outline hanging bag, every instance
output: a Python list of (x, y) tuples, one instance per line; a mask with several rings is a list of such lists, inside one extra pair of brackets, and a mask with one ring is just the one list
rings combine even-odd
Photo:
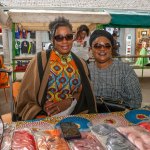
[(99, 97), (100, 96), (96, 97), (96, 100), (98, 113), (103, 113), (112, 112), (125, 111), (126, 108), (123, 104), (123, 100), (119, 99), (120, 100), (115, 100), (111, 98), (107, 98)]

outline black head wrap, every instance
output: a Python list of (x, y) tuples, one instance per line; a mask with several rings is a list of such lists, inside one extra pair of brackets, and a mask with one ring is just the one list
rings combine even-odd
[(95, 30), (91, 35), (89, 41), (90, 46), (92, 46), (92, 42), (97, 38), (101, 36), (105, 37), (110, 40), (112, 46), (114, 46), (114, 40), (112, 35), (108, 32), (104, 30)]

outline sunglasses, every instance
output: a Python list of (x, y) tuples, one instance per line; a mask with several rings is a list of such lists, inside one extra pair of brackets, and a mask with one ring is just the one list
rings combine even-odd
[(63, 35), (58, 35), (54, 36), (54, 38), (57, 42), (61, 42), (65, 39), (67, 41), (73, 40), (73, 34), (66, 34), (65, 36)]
[(109, 43), (97, 43), (93, 45), (94, 49), (99, 49), (103, 48), (106, 49), (110, 49), (111, 48), (111, 44)]

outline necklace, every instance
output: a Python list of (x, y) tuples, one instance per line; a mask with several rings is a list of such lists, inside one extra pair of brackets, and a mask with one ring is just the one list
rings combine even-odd
[(70, 53), (67, 55), (63, 55), (59, 53), (56, 51), (55, 52), (59, 57), (60, 59), (62, 64), (67, 65), (67, 63), (71, 61), (72, 59), (72, 57)]

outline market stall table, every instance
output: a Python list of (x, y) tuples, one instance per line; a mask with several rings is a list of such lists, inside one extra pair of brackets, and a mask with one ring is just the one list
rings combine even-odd
[[(150, 111), (145, 109), (139, 109), (141, 110), (136, 110), (120, 112), (109, 113), (99, 114), (83, 114), (66, 116), (58, 117), (47, 117), (42, 119), (38, 119), (32, 120), (22, 121), (14, 122), (9, 125), (10, 127), (10, 129), (6, 127), (5, 126), (5, 130), (7, 128), (8, 129), (4, 131), (3, 143), (7, 143), (6, 140), (9, 141), (11, 140), (14, 131), (23, 130), (25, 130), (27, 133), (28, 131), (28, 130), (37, 134), (39, 132), (44, 131), (49, 132), (53, 130), (54, 129), (56, 129), (60, 122), (68, 121), (71, 120), (79, 126), (80, 131), (89, 131), (88, 129), (94, 126), (100, 125), (102, 124), (106, 124), (116, 128), (116, 127), (121, 126), (128, 126), (134, 124), (135, 119), (140, 119), (141, 122), (143, 120), (150, 116)], [(128, 118), (128, 116), (131, 116), (131, 118)], [(90, 124), (87, 123), (91, 122), (90, 123)], [(134, 119), (132, 120), (129, 119)], [(128, 121), (129, 120), (130, 120), (130, 122)]]
[[(130, 124), (124, 117), (124, 115), (126, 112), (117, 112), (112, 113), (98, 114), (84, 114), (74, 115), (77, 116), (82, 117), (87, 119), (91, 121), (93, 125), (100, 123), (106, 123), (110, 124), (109, 123), (113, 125), (114, 126), (126, 126)], [(63, 116), (61, 117), (47, 117), (39, 121), (37, 120), (39, 119), (35, 120), (23, 121), (16, 122), (16, 128), (20, 128), (20, 126), (26, 127), (26, 124), (28, 127), (31, 123), (32, 128), (35, 124), (33, 123), (38, 122), (44, 122), (48, 123), (53, 126), (54, 126), (60, 121), (65, 118), (71, 117), (69, 116)]]

